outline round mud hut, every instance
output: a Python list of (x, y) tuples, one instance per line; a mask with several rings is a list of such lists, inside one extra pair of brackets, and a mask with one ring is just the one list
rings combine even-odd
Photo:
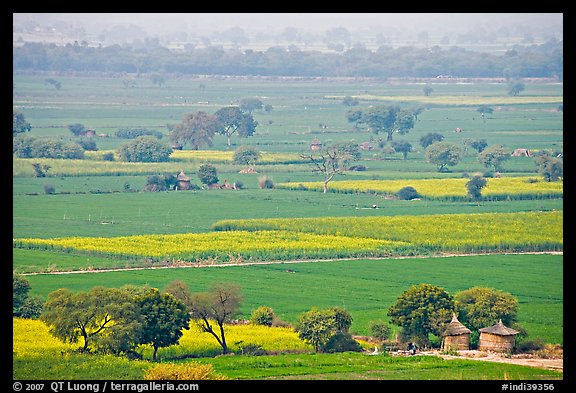
[(455, 313), (453, 313), (452, 320), (448, 325), (443, 335), (442, 350), (469, 350), (471, 330), (464, 325), (460, 322), (459, 322)]
[(191, 187), (191, 178), (185, 175), (183, 170), (182, 170), (177, 177), (177, 188), (180, 190), (189, 190)]
[(515, 335), (519, 333), (518, 331), (504, 326), (501, 320), (496, 324), (489, 327), (479, 329), (480, 333), (479, 342), (479, 350), (483, 351), (506, 352), (512, 352), (515, 344)]

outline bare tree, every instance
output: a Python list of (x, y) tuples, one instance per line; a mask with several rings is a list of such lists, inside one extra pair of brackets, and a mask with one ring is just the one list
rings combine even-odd
[(349, 156), (346, 153), (334, 147), (326, 148), (326, 149), (319, 153), (301, 154), (301, 158), (309, 160), (312, 164), (313, 168), (312, 169), (313, 172), (322, 174), (324, 178), (323, 183), (323, 192), (327, 193), (329, 183), (336, 175), (344, 173), (345, 169), (342, 165), (343, 160)]

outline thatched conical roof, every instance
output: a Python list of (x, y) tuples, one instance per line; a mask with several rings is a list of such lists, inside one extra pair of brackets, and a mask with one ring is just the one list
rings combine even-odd
[(501, 320), (501, 318), (498, 323), (492, 326), (484, 328), (478, 329), (482, 333), (486, 333), (503, 336), (506, 336), (518, 334), (519, 332), (511, 328), (504, 326)]
[(178, 174), (177, 179), (179, 181), (190, 181), (191, 179), (187, 176), (184, 174), (183, 170)]
[(470, 334), (471, 330), (469, 329), (464, 325), (460, 322), (458, 320), (455, 313), (453, 313), (452, 319), (445, 330), (444, 335), (445, 336), (455, 336), (465, 334)]

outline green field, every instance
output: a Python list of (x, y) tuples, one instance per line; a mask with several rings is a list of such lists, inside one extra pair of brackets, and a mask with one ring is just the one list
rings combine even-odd
[[(341, 234), (364, 222), (362, 218), (428, 218), (464, 215), (463, 223), (478, 213), (500, 214), (490, 235), (531, 232), (514, 228), (513, 214), (536, 212), (557, 212), (562, 227), (563, 203), (562, 184), (553, 193), (515, 197), (516, 190), (475, 203), (464, 198), (400, 200), (387, 193), (363, 188), (326, 193), (311, 188), (285, 188), (281, 185), (322, 181), (307, 162), (264, 160), (255, 164), (256, 174), (238, 174), (243, 167), (221, 158), (242, 145), (251, 145), (270, 154), (287, 153), (290, 158), (309, 151), (310, 142), (317, 137), (325, 145), (342, 142), (370, 142), (376, 148), (362, 152), (357, 164), (366, 166), (366, 171), (349, 171), (333, 179), (334, 191), (339, 180), (361, 185), (368, 181), (432, 181), (435, 188), (443, 188), (442, 180), (458, 181), (488, 169), (479, 162), (473, 149), (466, 151), (462, 161), (444, 173), (425, 161), (419, 139), (430, 132), (441, 133), (445, 141), (463, 145), (467, 139), (485, 139), (489, 145), (553, 152), (563, 151), (563, 84), (530, 82), (519, 97), (508, 97), (505, 83), (434, 83), (434, 93), (426, 98), (419, 83), (390, 83), (380, 80), (315, 79), (167, 78), (164, 87), (155, 86), (147, 77), (136, 78), (135, 88), (124, 88), (121, 78), (58, 76), (63, 88), (56, 90), (44, 83), (45, 76), (14, 75), (13, 104), (33, 126), (29, 136), (74, 141), (66, 125), (79, 122), (109, 137), (96, 139), (99, 152), (88, 154), (83, 161), (13, 158), (13, 238), (48, 239), (213, 233), (218, 222), (250, 222), (254, 219), (286, 219), (297, 227), (303, 218), (346, 222)], [(443, 287), (450, 295), (477, 285), (510, 292), (519, 299), (518, 322), (527, 330), (529, 339), (564, 345), (562, 228), (541, 233), (553, 237), (544, 248), (560, 254), (496, 254), (497, 246), (481, 255), (412, 258), (350, 259), (317, 262), (196, 268), (172, 268), (86, 273), (92, 270), (144, 266), (141, 260), (63, 251), (13, 248), (13, 272), (30, 274), (31, 294), (43, 298), (59, 287), (81, 292), (99, 284), (117, 288), (125, 284), (146, 285), (162, 288), (176, 278), (185, 281), (194, 292), (207, 290), (212, 283), (228, 282), (240, 285), (244, 297), (240, 317), (247, 318), (258, 305), (271, 306), (280, 318), (294, 324), (299, 314), (313, 307), (343, 306), (353, 315), (352, 332), (367, 336), (371, 320), (389, 320), (385, 312), (401, 293), (414, 284), (427, 283)], [(462, 360), (447, 362), (437, 358), (400, 360), (356, 354), (287, 354), (263, 357), (202, 357), (198, 361), (214, 363), (215, 369), (233, 379), (561, 379), (561, 375), (534, 369)], [(209, 152), (202, 152), (201, 158), (175, 155), (169, 162), (158, 164), (102, 161), (101, 152), (117, 150), (126, 140), (113, 135), (121, 127), (145, 127), (161, 131), (168, 141), (167, 125), (178, 123), (186, 113), (201, 110), (211, 113), (248, 97), (257, 97), (274, 109), (252, 113), (259, 124), (254, 135), (245, 139), (234, 136), (229, 150), (225, 136), (217, 135)], [(83, 368), (95, 370), (86, 379), (142, 379), (149, 362), (71, 354), (64, 360), (52, 358), (48, 349), (34, 356), (14, 354), (14, 378), (73, 379)], [(385, 154), (379, 146), (386, 135), (374, 135), (347, 122), (345, 114), (350, 108), (341, 103), (344, 96), (358, 97), (361, 106), (397, 103), (405, 107), (426, 107), (407, 135), (394, 134), (394, 140), (411, 142), (413, 149), (405, 160), (400, 153)], [(196, 172), (202, 163), (211, 162), (211, 153), (221, 181), (243, 182), (242, 190), (214, 190), (141, 192), (150, 174), (178, 174), (182, 169), (200, 186)], [(534, 157), (510, 157), (500, 171), (504, 178), (540, 178)], [(33, 162), (48, 165), (47, 177), (34, 177)], [(374, 222), (361, 229), (383, 237), (386, 232)], [(259, 187), (260, 177), (270, 178), (278, 187), (263, 190)], [(483, 119), (477, 110), (480, 105), (491, 105), (495, 111)], [(317, 225), (315, 235), (330, 234), (332, 229)], [(76, 270), (74, 274), (44, 274), (61, 270)], [(528, 240), (519, 250), (532, 251)], [(45, 192), (47, 184), (56, 190), (52, 195)], [(438, 218), (444, 230), (451, 226)], [(166, 348), (167, 358), (176, 350)]]

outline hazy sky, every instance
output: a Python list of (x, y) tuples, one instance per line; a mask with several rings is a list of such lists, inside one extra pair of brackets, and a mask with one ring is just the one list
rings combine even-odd
[(344, 27), (350, 30), (384, 27), (412, 30), (445, 31), (455, 31), (470, 30), (476, 27), (490, 29), (505, 26), (512, 28), (516, 26), (530, 27), (538, 31), (549, 31), (557, 34), (563, 32), (563, 13), (557, 13), (117, 13), (99, 14), (77, 13), (49, 13), (39, 14), (31, 13), (27, 14), (13, 14), (14, 23), (26, 20), (36, 20), (45, 23), (49, 21), (63, 21), (89, 29), (94, 28), (133, 24), (144, 27), (151, 33), (163, 31), (193, 28), (208, 31), (221, 31), (231, 27), (238, 26), (248, 31), (269, 30), (281, 30), (289, 26), (312, 31), (320, 31), (335, 27)]

